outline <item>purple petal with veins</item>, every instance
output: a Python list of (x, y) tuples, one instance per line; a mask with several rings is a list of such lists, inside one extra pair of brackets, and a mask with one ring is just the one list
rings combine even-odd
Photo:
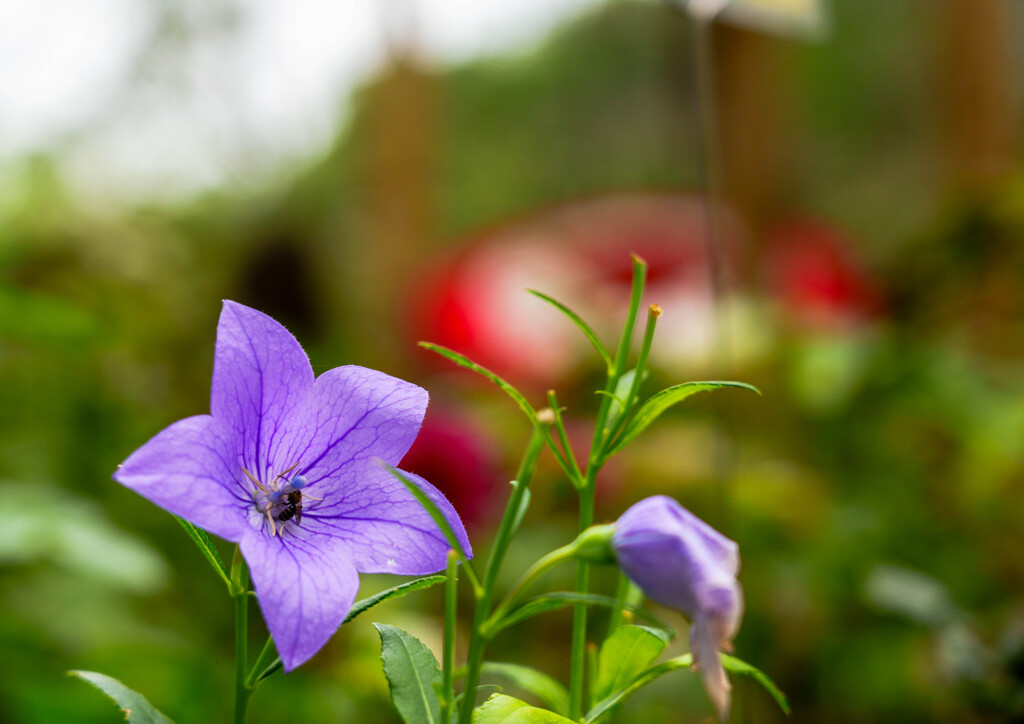
[[(271, 317), (227, 300), (218, 327), (211, 398), (211, 416), (196, 416), (173, 424), (133, 453), (115, 473), (115, 479), (166, 509), (215, 534), (241, 545), (264, 615), (287, 671), (301, 664), (322, 647), (345, 618), (358, 589), (357, 571), (420, 575), (444, 569), (448, 545), (441, 531), (402, 484), (381, 468), (380, 461), (397, 465), (416, 437), (428, 402), (425, 390), (377, 371), (353, 366), (335, 368), (315, 379), (308, 359), (295, 338)], [(410, 475), (443, 512), (468, 554), (470, 548), (463, 524), (447, 500), (428, 482)], [(300, 474), (306, 485), (290, 485)]]

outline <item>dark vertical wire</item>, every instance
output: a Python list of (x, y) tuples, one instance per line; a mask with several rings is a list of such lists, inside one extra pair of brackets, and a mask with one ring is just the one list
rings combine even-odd
[[(691, 37), (689, 61), (694, 150), (697, 184), (704, 192), (702, 204), (712, 308), (712, 359), (716, 378), (728, 379), (731, 373), (731, 332), (725, 297), (726, 286), (721, 233), (722, 188), (721, 183), (713, 31), (716, 12), (686, 12), (690, 20)], [(724, 522), (728, 512), (727, 487), (732, 477), (734, 465), (733, 452), (728, 433), (729, 424), (720, 397), (713, 395), (710, 402), (712, 418), (716, 421), (712, 454), (715, 483), (715, 504), (719, 520)]]

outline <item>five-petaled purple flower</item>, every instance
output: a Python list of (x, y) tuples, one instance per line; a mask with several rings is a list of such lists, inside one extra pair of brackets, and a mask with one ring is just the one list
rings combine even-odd
[[(376, 371), (356, 366), (337, 367), (315, 378), (309, 360), (295, 338), (276, 321), (257, 311), (227, 300), (219, 321), (211, 396), (211, 414), (194, 416), (172, 424), (131, 455), (114, 475), (115, 479), (171, 512), (227, 540), (238, 543), (249, 566), (261, 609), (287, 671), (303, 663), (322, 647), (344, 620), (357, 594), (358, 572), (421, 575), (444, 569), (449, 546), (439, 528), (406, 488), (380, 462), (397, 465), (416, 437), (429, 399), (424, 389)], [(468, 553), (470, 549), (462, 522), (444, 496), (423, 479), (407, 474), (442, 510)]]
[(691, 621), (691, 650), (695, 666), (700, 670), (705, 688), (721, 719), (728, 717), (730, 686), (717, 654), (719, 649), (731, 650), (731, 642), (739, 626), (743, 607), (742, 594), (736, 578), (739, 567), (738, 546), (681, 506), (678, 502), (668, 496), (654, 496), (636, 503), (619, 518), (611, 541), (620, 567), (651, 599), (683, 612)]

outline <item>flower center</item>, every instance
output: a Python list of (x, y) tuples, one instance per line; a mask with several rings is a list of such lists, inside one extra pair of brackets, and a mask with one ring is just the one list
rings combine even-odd
[(317, 501), (323, 500), (300, 492), (308, 483), (307, 479), (300, 474), (296, 474), (289, 479), (289, 475), (300, 466), (296, 464), (274, 477), (270, 482), (265, 484), (243, 467), (243, 472), (255, 486), (253, 493), (254, 506), (267, 521), (274, 535), (280, 535), (286, 523), (293, 521), (295, 525), (300, 525), (304, 499)]

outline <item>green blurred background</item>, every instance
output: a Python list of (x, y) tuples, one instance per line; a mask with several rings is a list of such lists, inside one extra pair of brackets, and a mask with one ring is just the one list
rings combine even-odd
[[(668, 493), (740, 543), (747, 608), (736, 654), (768, 672), (791, 697), (794, 722), (1024, 722), (1024, 175), (1021, 160), (1024, 10), (1011, 0), (738, 1), (703, 30), (677, 6), (633, 0), (576, 3), (564, 16), (491, 47), (486, 38), (462, 57), (437, 59), (423, 48), (407, 2), (388, 5), (403, 21), (379, 20), (387, 30), (351, 93), (339, 84), (306, 129), (259, 134), (242, 111), (226, 115), (217, 142), (183, 152), (150, 128), (110, 156), (96, 140), (134, 131), (133, 110), (151, 101), (182, 143), (174, 106), (191, 98), (183, 69), (213, 46), (230, 46), (265, 3), (136, 1), (123, 23), (145, 16), (147, 30), (122, 58), (119, 89), (75, 88), (100, 113), (0, 155), (0, 487), (5, 504), (0, 532), (0, 720), (7, 722), (111, 722), (119, 716), (100, 695), (64, 674), (71, 668), (102, 671), (137, 689), (177, 722), (220, 721), (230, 716), (232, 609), (220, 583), (170, 516), (112, 481), (114, 466), (167, 423), (206, 410), (219, 300), (229, 298), (266, 311), (297, 333), (318, 372), (343, 364), (367, 364), (426, 386), (433, 398), (421, 439), (405, 464), (450, 494), (482, 552), (529, 429), (503, 395), (415, 348), (417, 338), (449, 344), (503, 373), (540, 405), (547, 387), (556, 387), (584, 454), (600, 363), (558, 314), (521, 290), (536, 287), (577, 307), (610, 340), (624, 312), (633, 250), (651, 262), (649, 300), (665, 307), (646, 390), (689, 379), (736, 378), (759, 386), (762, 398), (726, 391), (695, 399), (661, 420), (603, 473), (597, 517), (609, 521), (646, 494)], [(431, 591), (391, 603), (345, 627), (313, 661), (255, 694), (252, 721), (393, 721), (371, 619), (400, 625), (440, 650), (439, 592)], [(540, 470), (532, 509), (508, 566), (508, 577), (573, 535), (573, 496), (549, 459)], [(679, 672), (629, 701), (618, 721), (702, 721), (711, 713), (695, 676)], [(568, 617), (552, 615), (494, 643), (493, 656), (566, 676)], [(769, 699), (748, 682), (737, 680), (734, 722), (778, 721)], [(90, 38), (91, 25), (58, 13), (45, 20), (43, 38)], [(53, 41), (51, 73), (75, 87), (74, 47)], [(31, 80), (40, 70), (10, 51), (4, 65)], [(160, 164), (176, 158), (182, 167), (164, 187)], [(291, 102), (270, 83), (264, 107)], [(363, 577), (364, 594), (397, 580)], [(214, 98), (229, 107), (235, 96), (226, 82)], [(232, 150), (229, 164), (209, 161), (219, 146)], [(268, 42), (265, 62), (285, 62)], [(611, 591), (611, 570), (596, 581)], [(19, 95), (0, 94), (17, 111)]]

